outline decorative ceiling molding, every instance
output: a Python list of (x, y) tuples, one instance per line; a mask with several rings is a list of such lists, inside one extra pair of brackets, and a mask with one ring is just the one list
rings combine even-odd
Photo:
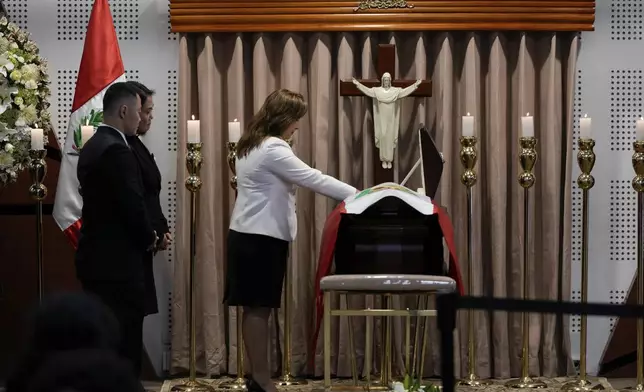
[(284, 1), (272, 0), (170, 0), (170, 10), (172, 31), (188, 33), (205, 32), (254, 32), (389, 31), (544, 31), (593, 31), (595, 18), (595, 0), (590, 0), (454, 0), (450, 1), (428, 0), (334, 0), (328, 1), (314, 0)]

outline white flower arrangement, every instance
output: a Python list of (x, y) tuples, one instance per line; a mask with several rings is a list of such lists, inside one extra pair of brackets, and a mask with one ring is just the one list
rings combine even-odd
[(23, 31), (3, 16), (0, 20), (0, 188), (16, 180), (19, 172), (26, 168), (29, 161), (30, 135), (30, 128), (37, 126), (45, 131), (45, 143), (48, 133), (51, 129), (51, 122), (48, 109), (50, 92), (46, 61), (40, 56), (38, 48), (27, 32)]

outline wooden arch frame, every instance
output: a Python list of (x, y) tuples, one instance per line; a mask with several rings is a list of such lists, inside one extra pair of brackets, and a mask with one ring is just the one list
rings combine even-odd
[(183, 33), (226, 32), (286, 32), (371, 31), (515, 31), (593, 31), (595, 18), (595, 0), (589, 0), (409, 0), (207, 0), (170, 0), (170, 12), (172, 31)]

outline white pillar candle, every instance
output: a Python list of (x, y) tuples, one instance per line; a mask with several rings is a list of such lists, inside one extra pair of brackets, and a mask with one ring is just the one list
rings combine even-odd
[(187, 121), (187, 142), (190, 143), (199, 143), (200, 141), (200, 120), (195, 120), (195, 116), (193, 115), (192, 114), (192, 119)]
[(228, 141), (231, 142), (238, 142), (241, 136), (241, 129), (240, 122), (236, 119), (235, 118), (233, 122), (228, 122)]
[(580, 118), (580, 138), (583, 139), (591, 139), (591, 118), (587, 116), (587, 114), (582, 118)]
[(636, 128), (636, 139), (639, 141), (644, 141), (644, 118), (641, 117), (638, 121), (637, 119)]
[(534, 125), (533, 118), (528, 112), (527, 115), (521, 118), (521, 136), (524, 137), (534, 137)]
[(467, 113), (467, 116), (462, 116), (462, 136), (467, 137), (473, 137), (474, 135), (474, 117), (469, 114), (471, 113)]
[(93, 135), (95, 131), (94, 126), (90, 125), (85, 125), (81, 126), (81, 147), (83, 147)]
[(44, 133), (43, 129), (38, 128), (38, 125), (36, 124), (36, 128), (32, 129), (31, 130), (31, 135), (30, 133), (31, 141), (31, 149), (34, 150), (43, 150), (44, 148)]

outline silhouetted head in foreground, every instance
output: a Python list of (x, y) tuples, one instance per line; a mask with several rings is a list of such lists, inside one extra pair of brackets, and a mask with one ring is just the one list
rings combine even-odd
[(7, 381), (6, 392), (23, 392), (26, 388), (25, 384), (48, 358), (61, 352), (83, 349), (96, 349), (116, 352), (118, 340), (118, 325), (112, 314), (98, 299), (83, 293), (57, 294), (45, 299), (41, 305), (37, 307), (30, 322), (28, 339), (22, 362), (18, 364), (17, 369)]
[(60, 352), (49, 357), (41, 366), (28, 383), (27, 392), (142, 392), (143, 388), (140, 382), (135, 376), (129, 363), (118, 357), (113, 351), (98, 349), (83, 349), (77, 350)]

